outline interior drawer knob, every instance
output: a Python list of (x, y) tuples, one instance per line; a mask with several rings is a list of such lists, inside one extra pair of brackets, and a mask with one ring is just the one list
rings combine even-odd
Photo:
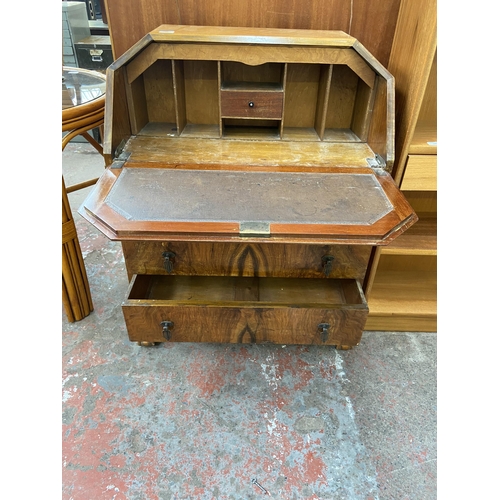
[(321, 323), (319, 324), (318, 325), (318, 330), (320, 334), (321, 340), (323, 343), (327, 342), (329, 336), (329, 332), (330, 324), (328, 323)]
[(171, 330), (173, 329), (174, 325), (175, 324), (171, 321), (162, 321), (160, 324), (164, 338), (169, 341), (171, 338), (172, 334)]
[(164, 267), (169, 274), (173, 272), (174, 264), (176, 255), (174, 252), (166, 251), (162, 253), (162, 255), (164, 259)]
[(253, 101), (249, 101), (248, 106), (251, 108), (253, 108), (255, 105)]
[(326, 255), (322, 257), (323, 270), (323, 274), (327, 277), (330, 275), (333, 269), (333, 265), (334, 257), (331, 255)]

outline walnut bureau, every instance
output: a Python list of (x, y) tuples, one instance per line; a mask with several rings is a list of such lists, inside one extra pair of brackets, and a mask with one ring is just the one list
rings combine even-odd
[(107, 69), (104, 151), (111, 163), (81, 207), (79, 213), (111, 239), (121, 241), (130, 284), (122, 309), (130, 340), (146, 346), (161, 342), (239, 342), (293, 344), (324, 344), (346, 349), (359, 344), (369, 311), (362, 286), (374, 247), (388, 244), (416, 222), (417, 216), (391, 178), (394, 155), (394, 79), (357, 40), (340, 31), (298, 30), (162, 25), (138, 42)]

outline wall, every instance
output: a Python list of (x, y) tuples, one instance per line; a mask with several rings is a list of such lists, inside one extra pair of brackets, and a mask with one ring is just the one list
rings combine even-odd
[(162, 24), (210, 25), (331, 30), (341, 30), (358, 39), (385, 67), (388, 63), (399, 9), (400, 0), (213, 0), (106, 0), (106, 16), (110, 32), (115, 60), (137, 41), (150, 31)]

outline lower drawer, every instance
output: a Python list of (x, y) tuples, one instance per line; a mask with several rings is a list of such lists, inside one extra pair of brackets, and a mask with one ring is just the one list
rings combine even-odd
[(268, 343), (287, 344), (321, 344), (343, 346), (354, 346), (359, 344), (368, 314), (368, 307), (358, 280), (273, 278), (135, 275), (130, 285), (127, 299), (122, 307), (130, 340), (138, 342), (166, 342)]
[(123, 241), (122, 246), (129, 279), (135, 274), (165, 274), (211, 276), (247, 276), (305, 278), (346, 278), (363, 280), (371, 251), (371, 247), (360, 245), (323, 245), (247, 243)]

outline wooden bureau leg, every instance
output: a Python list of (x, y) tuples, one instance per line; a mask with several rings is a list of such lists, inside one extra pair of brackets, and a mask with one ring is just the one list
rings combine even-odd
[(151, 347), (156, 345), (158, 344), (154, 342), (140, 341), (136, 343), (142, 347)]
[(353, 346), (345, 345), (337, 345), (335, 346), (337, 350), (351, 350)]

